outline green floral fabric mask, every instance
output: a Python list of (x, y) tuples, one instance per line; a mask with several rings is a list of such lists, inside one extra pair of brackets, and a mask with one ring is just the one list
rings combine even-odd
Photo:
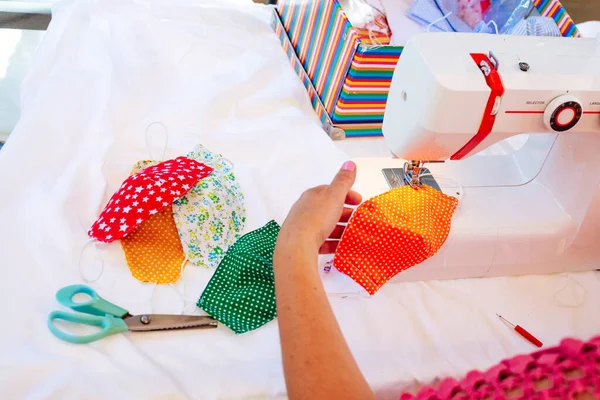
[(275, 287), (273, 265), (273, 255), (277, 238), (280, 228), (274, 220), (264, 226), (241, 237), (228, 251), (199, 299), (197, 305), (219, 321), (237, 333), (242, 333), (256, 329), (270, 321), (276, 317)]
[(219, 154), (214, 154), (201, 145), (197, 145), (186, 157), (201, 162), (214, 168), (214, 172), (194, 186), (187, 194), (173, 203), (174, 218), (183, 247), (187, 259), (195, 265), (215, 268), (223, 258), (227, 250), (241, 235), (245, 224), (246, 214), (244, 203), (244, 196), (233, 172), (233, 164)]

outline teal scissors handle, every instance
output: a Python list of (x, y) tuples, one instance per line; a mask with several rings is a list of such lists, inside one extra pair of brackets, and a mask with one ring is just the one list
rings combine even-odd
[[(48, 328), (56, 337), (64, 341), (76, 344), (83, 344), (96, 341), (110, 335), (126, 331), (129, 329), (127, 325), (121, 318), (108, 314), (101, 316), (78, 314), (60, 311), (54, 311), (50, 313), (48, 320)], [(100, 331), (93, 334), (81, 336), (67, 333), (57, 328), (54, 324), (54, 319), (58, 319), (81, 324), (102, 327)]]
[[(56, 294), (56, 298), (59, 303), (76, 311), (99, 316), (111, 315), (117, 317), (122, 318), (128, 315), (128, 311), (105, 300), (99, 296), (95, 290), (88, 286), (84, 285), (70, 285), (59, 290)], [(90, 300), (82, 302), (75, 302), (71, 299), (76, 295), (81, 293), (85, 294), (91, 297)]]

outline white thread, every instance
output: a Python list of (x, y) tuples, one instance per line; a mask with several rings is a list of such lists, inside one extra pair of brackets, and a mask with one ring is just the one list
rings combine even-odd
[[(578, 308), (582, 306), (586, 299), (587, 291), (579, 282), (574, 279), (570, 273), (565, 274), (560, 276), (567, 279), (567, 283), (560, 289), (554, 293), (553, 298), (555, 304), (560, 307), (565, 308)], [(562, 292), (568, 289), (572, 289), (571, 284), (573, 283), (581, 289), (583, 294), (582, 294), (580, 300), (573, 303), (567, 303), (557, 297)]]
[(183, 269), (186, 264), (188, 260), (187, 257), (184, 257), (184, 261), (182, 263), (180, 267), (180, 273), (179, 278), (181, 278), (183, 274)]
[[(430, 23), (427, 27), (427, 32), (430, 32), (431, 27), (435, 25), (435, 24), (444, 20), (448, 18), (453, 12), (451, 11), (450, 10), (447, 14)], [(440, 29), (441, 31), (441, 28), (437, 28)]]
[(430, 173), (425, 173), (420, 175), (419, 176), (419, 180), (420, 179), (425, 176), (430, 176), (436, 180), (446, 180), (455, 183), (458, 187), (459, 192), (456, 197), (459, 201), (462, 200), (464, 193), (464, 189), (462, 185), (457, 181), (451, 178), (443, 176), (438, 175), (434, 175)]
[(234, 164), (230, 159), (223, 157), (221, 157), (220, 160), (223, 161), (224, 161), (230, 164), (230, 169), (233, 170), (234, 168)]
[(186, 298), (185, 293), (186, 286), (185, 283), (185, 278), (183, 274), (184, 270), (183, 269), (185, 265), (185, 264), (190, 260), (186, 257), (183, 262), (181, 267), (181, 271), (180, 278), (182, 279), (183, 293), (179, 292), (177, 288), (174, 286), (172, 286), (173, 289), (177, 291), (177, 292), (183, 300), (184, 303), (183, 308), (181, 312), (182, 316), (186, 311), (190, 303), (195, 309), (196, 305), (195, 301), (190, 301)]
[[(185, 279), (183, 282), (184, 290), (183, 294), (177, 289), (173, 283), (168, 283), (169, 287), (174, 290), (181, 299), (183, 303), (183, 306), (180, 315), (183, 315), (186, 310), (188, 305), (191, 303), (196, 304), (187, 300), (185, 296)], [(154, 310), (153, 304), (154, 294), (158, 284), (154, 283), (149, 302), (150, 304), (150, 313), (153, 313), (153, 308)], [(181, 278), (183, 275), (183, 269), (185, 265), (189, 260), (186, 257), (180, 267), (180, 273), (179, 277)]]
[(182, 314), (183, 314), (187, 304), (187, 300), (186, 299), (172, 283), (167, 284), (174, 290), (176, 294), (180, 297), (183, 302), (183, 307), (181, 312), (179, 313)]
[[(155, 292), (158, 285), (157, 283), (154, 283), (152, 288), (151, 295), (149, 302), (150, 306), (150, 313), (153, 314), (154, 312), (153, 301)], [(168, 283), (168, 287), (169, 286), (173, 289), (174, 289), (178, 296), (182, 299), (183, 303), (183, 309), (185, 309), (186, 304), (186, 300), (181, 294), (174, 286), (172, 283)], [(182, 312), (179, 314), (183, 314), (183, 310)]]
[[(150, 158), (152, 160), (164, 161), (168, 144), (168, 130), (166, 126), (161, 122), (159, 121), (155, 121), (148, 125), (145, 132), (145, 142), (147, 151)], [(154, 125), (159, 125), (163, 127), (164, 128), (165, 138), (165, 143), (163, 148), (162, 155), (160, 159), (155, 158), (152, 153), (150, 149), (148, 138), (149, 134), (149, 129)]]
[(158, 284), (154, 283), (152, 289), (150, 298), (149, 303), (150, 314), (153, 314), (154, 312), (153, 301), (155, 289), (157, 288)]
[[(82, 248), (79, 255), (78, 262), (78, 266), (80, 277), (84, 282), (89, 283), (93, 283), (97, 281), (102, 277), (104, 270), (104, 261), (101, 253), (98, 249), (96, 245), (96, 239), (92, 238), (85, 243)], [(99, 275), (94, 279), (90, 279), (86, 278), (83, 272), (82, 267), (82, 262), (81, 264), (83, 254), (85, 250), (89, 244), (92, 244), (97, 255), (100, 260), (101, 266)]]
[(488, 28), (490, 24), (494, 24), (493, 25), (495, 29), (496, 35), (500, 34), (499, 33), (499, 30), (497, 25), (495, 21), (494, 20), (490, 20), (488, 24)]

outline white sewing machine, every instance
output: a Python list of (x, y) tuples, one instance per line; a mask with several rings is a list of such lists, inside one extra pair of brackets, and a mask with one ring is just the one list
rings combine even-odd
[(400, 281), (529, 274), (600, 269), (600, 41), (591, 39), (540, 38), (458, 33), (428, 33), (414, 36), (406, 46), (394, 73), (384, 118), (383, 131), (388, 148), (400, 160), (387, 157), (357, 159), (358, 175), (356, 187), (367, 198), (390, 189), (382, 170), (389, 168), (403, 169), (406, 160), (411, 160), (409, 171), (421, 161), (430, 170), (443, 192), (461, 197), (448, 239), (438, 254), (421, 264), (398, 275), (395, 279)]

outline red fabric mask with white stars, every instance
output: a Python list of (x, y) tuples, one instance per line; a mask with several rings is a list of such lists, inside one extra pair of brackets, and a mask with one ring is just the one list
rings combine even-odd
[(123, 238), (151, 216), (155, 214), (186, 194), (196, 183), (213, 172), (213, 168), (186, 157), (179, 157), (145, 169), (127, 178), (111, 198), (103, 211), (87, 233), (90, 237), (106, 243)]

